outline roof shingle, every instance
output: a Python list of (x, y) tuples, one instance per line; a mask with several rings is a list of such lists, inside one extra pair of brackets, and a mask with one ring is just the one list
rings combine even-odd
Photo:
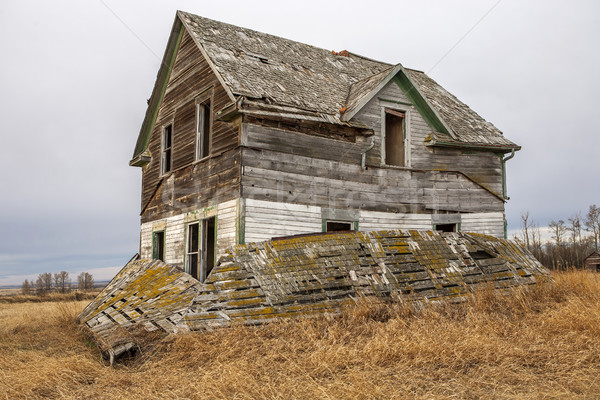
[[(179, 11), (178, 15), (197, 43), (201, 45), (232, 94), (268, 104), (289, 107), (302, 114), (313, 113), (322, 120), (340, 123), (340, 108), (350, 109), (364, 100), (395, 66), (351, 53), (337, 53), (305, 44)], [(429, 105), (452, 131), (455, 138), (441, 132), (434, 132), (434, 141), (453, 145), (467, 144), (505, 148), (519, 148), (516, 144), (505, 138), (500, 131), (447, 91), (424, 73), (416, 70), (405, 69), (401, 70), (419, 90)]]

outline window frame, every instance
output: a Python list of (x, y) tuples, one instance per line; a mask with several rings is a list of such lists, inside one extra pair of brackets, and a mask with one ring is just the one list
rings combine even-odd
[[(168, 175), (173, 169), (173, 147), (174, 125), (172, 120), (162, 126), (161, 131), (160, 161), (160, 176)], [(170, 136), (169, 147), (165, 147), (165, 141), (167, 131), (169, 131)], [(168, 166), (166, 164), (166, 158), (167, 153), (169, 161)]]
[[(166, 229), (152, 231), (152, 260), (160, 260), (165, 262), (166, 254)], [(158, 236), (162, 234), (162, 239), (159, 246)], [(159, 257), (159, 248), (162, 248), (162, 258)]]
[[(185, 259), (184, 268), (185, 272), (191, 275), (195, 278), (198, 278), (193, 273), (191, 262), (192, 255), (197, 255), (196, 275), (198, 275), (200, 267), (201, 253), (202, 249), (201, 242), (202, 238), (201, 237), (202, 233), (201, 230), (201, 220), (196, 221), (186, 224), (185, 233), (186, 233), (185, 244)], [(197, 250), (194, 252), (190, 250), (190, 238), (191, 240), (190, 229), (194, 227), (197, 229)]]
[[(184, 271), (199, 281), (203, 283), (212, 270), (216, 266), (217, 256), (217, 231), (218, 227), (217, 216), (213, 215), (208, 217), (189, 221), (185, 226), (185, 242), (184, 265)], [(195, 226), (199, 230), (197, 231), (198, 239), (198, 250), (195, 252), (190, 252), (190, 228)], [(210, 230), (209, 225), (211, 218), (213, 221), (213, 236), (212, 241), (213, 245), (212, 256), (212, 267), (210, 271), (207, 271), (209, 260), (209, 256), (208, 245), (210, 242), (208, 235)], [(193, 270), (190, 264), (192, 255), (197, 254), (196, 275), (192, 274)]]
[[(200, 95), (196, 96), (195, 101), (196, 108), (195, 113), (194, 161), (197, 162), (211, 156), (212, 152), (212, 135), (214, 118), (213, 115), (213, 88), (212, 87), (203, 91)], [(206, 123), (206, 110), (208, 110), (208, 123)], [(207, 150), (204, 149), (205, 141), (207, 145)]]
[[(410, 147), (411, 143), (411, 110), (407, 107), (399, 107), (390, 104), (381, 107), (381, 165), (386, 167), (395, 168), (411, 168), (412, 164)], [(403, 161), (403, 165), (386, 164), (386, 118), (387, 114), (394, 115), (403, 118), (403, 150), (404, 154)], [(404, 114), (402, 116), (397, 114)]]
[(327, 228), (328, 224), (331, 223), (349, 224), (351, 229), (348, 231), (358, 231), (358, 221), (354, 220), (350, 220), (332, 219), (331, 219), (326, 218), (322, 219), (322, 231), (325, 232), (345, 232), (343, 231), (329, 231)]
[[(433, 231), (440, 232), (461, 232), (461, 222), (448, 222), (446, 223), (437, 223), (433, 224)], [(449, 227), (447, 226), (451, 226), (454, 227), (452, 231), (443, 230), (438, 228), (443, 227)]]

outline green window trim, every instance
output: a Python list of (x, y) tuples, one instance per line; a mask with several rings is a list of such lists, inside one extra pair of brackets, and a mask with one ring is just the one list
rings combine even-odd
[[(159, 259), (164, 262), (165, 255), (166, 249), (166, 229), (161, 230), (152, 231), (152, 259)], [(159, 250), (162, 245), (162, 258), (160, 258)], [(161, 240), (161, 245), (159, 245), (158, 240)]]

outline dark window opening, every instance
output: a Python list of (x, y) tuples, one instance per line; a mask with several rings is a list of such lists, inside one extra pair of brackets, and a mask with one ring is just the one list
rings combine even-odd
[(327, 221), (326, 224), (326, 232), (348, 231), (354, 230), (353, 229), (353, 223), (351, 222), (328, 221)]
[(385, 117), (385, 165), (405, 166), (405, 131), (404, 126), (405, 114), (401, 112), (390, 110), (386, 110)]
[(196, 145), (196, 159), (198, 160), (208, 156), (210, 149), (210, 130), (211, 108), (211, 104), (208, 100), (198, 105), (197, 112), (197, 122)]
[(203, 253), (204, 263), (204, 269), (201, 280), (204, 281), (205, 279), (210, 273), (214, 267), (215, 263), (216, 247), (216, 230), (215, 217), (214, 217), (203, 220), (203, 237), (204, 249)]
[(163, 128), (161, 148), (161, 175), (171, 171), (172, 157), (172, 125), (168, 125)]
[(186, 259), (186, 271), (195, 278), (203, 282), (215, 266), (216, 248), (216, 217), (203, 219), (200, 223), (189, 224), (187, 230)]
[(435, 230), (437, 231), (446, 232), (457, 232), (457, 224), (439, 224), (435, 226)]
[(165, 232), (163, 231), (153, 232), (153, 259), (157, 259), (160, 260), (164, 262)]

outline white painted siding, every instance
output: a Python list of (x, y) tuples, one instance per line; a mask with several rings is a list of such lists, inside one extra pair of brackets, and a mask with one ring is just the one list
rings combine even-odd
[(496, 212), (492, 213), (477, 213), (463, 214), (462, 216), (461, 231), (466, 232), (472, 232), (484, 234), (502, 238), (504, 235), (504, 214), (501, 212)]
[(250, 199), (245, 199), (245, 243), (262, 241), (271, 239), (272, 237), (293, 235), (318, 232), (322, 231), (321, 207), (284, 203), (272, 202)]
[(152, 259), (152, 226), (153, 222), (148, 222), (141, 225), (140, 240), (140, 258), (145, 259)]
[[(321, 207), (249, 199), (245, 199), (245, 243), (268, 240), (273, 237), (322, 232), (322, 218)], [(173, 266), (183, 267), (185, 248), (185, 225), (198, 215), (207, 215), (201, 210), (142, 224), (140, 236), (140, 254), (143, 259), (152, 259), (152, 231), (165, 230), (166, 240), (165, 261)], [(356, 211), (359, 215), (359, 231), (368, 231), (403, 229), (432, 230), (432, 214), (404, 214), (369, 211)], [(217, 215), (217, 257), (221, 256), (227, 248), (237, 243), (238, 231), (237, 219), (240, 199), (218, 204), (216, 214), (214, 209), (208, 214)], [(504, 216), (501, 211), (491, 213), (470, 213), (461, 215), (461, 231), (481, 233), (503, 238), (504, 230)]]
[(236, 221), (238, 213), (238, 205), (239, 201), (238, 199), (219, 204), (217, 214), (217, 258), (224, 253), (227, 248), (237, 244), (237, 232)]
[(211, 216), (216, 215), (217, 219), (217, 257), (221, 256), (226, 248), (236, 244), (237, 231), (236, 226), (236, 222), (238, 210), (238, 200), (233, 200), (218, 205), (216, 211), (212, 208), (190, 212), (159, 220), (145, 223), (141, 225), (140, 244), (140, 256), (144, 259), (152, 259), (152, 239), (153, 231), (164, 230), (166, 239), (165, 258), (165, 263), (183, 268), (185, 249), (185, 224), (206, 216)]
[(404, 214), (368, 211), (361, 211), (359, 223), (359, 231), (375, 231), (380, 230), (403, 229), (428, 230), (432, 230), (432, 218), (430, 214)]
[(176, 215), (178, 216), (171, 217), (167, 219), (167, 225), (165, 229), (165, 240), (166, 244), (165, 253), (165, 262), (174, 265), (182, 264), (183, 260), (182, 256), (185, 250), (184, 235), (184, 215)]

